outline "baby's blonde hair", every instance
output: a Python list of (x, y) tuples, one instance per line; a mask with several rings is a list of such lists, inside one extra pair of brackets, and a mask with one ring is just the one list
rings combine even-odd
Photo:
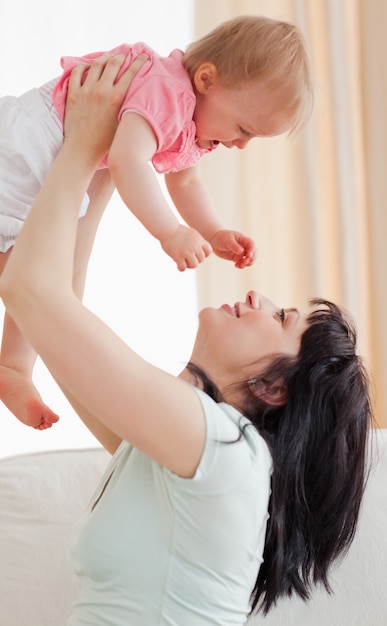
[(243, 87), (248, 83), (264, 83), (286, 110), (292, 111), (291, 135), (303, 127), (310, 117), (314, 100), (314, 84), (309, 57), (303, 36), (297, 27), (289, 23), (275, 20), (260, 16), (244, 16), (235, 18), (223, 23), (206, 35), (188, 46), (183, 58), (183, 64), (192, 81), (196, 71), (202, 63), (209, 62), (216, 66), (219, 79), (223, 87)]

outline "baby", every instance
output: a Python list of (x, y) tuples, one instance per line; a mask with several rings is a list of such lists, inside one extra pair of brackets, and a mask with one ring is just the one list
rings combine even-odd
[[(62, 143), (68, 80), (73, 68), (80, 63), (87, 63), (103, 55), (124, 55), (121, 73), (140, 56), (146, 60), (133, 80), (119, 115), (119, 124), (110, 151), (101, 164), (80, 208), (80, 229), (88, 234), (79, 237), (81, 251), (75, 264), (79, 282), (78, 294), (82, 296), (85, 275), (96, 225), (88, 226), (87, 215), (93, 205), (101, 213), (109, 199), (100, 190), (101, 173), (108, 171), (124, 203), (160, 243), (163, 249), (175, 262), (180, 271), (196, 267), (212, 252), (242, 268), (253, 264), (257, 252), (251, 237), (224, 227), (214, 209), (208, 192), (196, 169), (199, 159), (219, 146), (244, 148), (251, 139), (296, 132), (309, 118), (313, 102), (313, 84), (308, 57), (302, 36), (296, 27), (290, 24), (256, 16), (242, 16), (226, 22), (189, 46), (185, 52), (173, 50), (168, 57), (162, 57), (144, 43), (123, 44), (109, 51), (88, 54), (83, 57), (66, 57), (62, 59), (63, 75), (19, 97), (6, 96), (0, 99), (0, 274), (3, 269), (28, 212)], [(0, 399), (25, 424), (41, 429), (49, 427), (59, 418), (43, 401), (32, 382), (32, 372), (36, 355), (6, 312), (0, 362)], [(164, 174), (168, 193), (182, 220), (178, 219), (165, 199), (149, 162), (158, 173)]]

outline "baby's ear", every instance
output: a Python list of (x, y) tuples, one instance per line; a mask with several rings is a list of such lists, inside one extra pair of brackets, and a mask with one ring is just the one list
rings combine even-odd
[(249, 387), (253, 394), (268, 405), (275, 407), (283, 406), (287, 403), (288, 397), (287, 388), (282, 378), (273, 383), (254, 378), (251, 378), (248, 382)]
[(194, 74), (194, 82), (196, 89), (199, 93), (203, 94), (211, 88), (215, 83), (217, 72), (216, 66), (214, 64), (205, 62), (201, 64)]

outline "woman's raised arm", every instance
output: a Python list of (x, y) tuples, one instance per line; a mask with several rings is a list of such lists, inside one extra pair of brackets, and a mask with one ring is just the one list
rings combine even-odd
[[(125, 439), (166, 467), (183, 476), (192, 476), (201, 457), (205, 436), (204, 417), (198, 397), (189, 384), (151, 365), (135, 353), (96, 316), (82, 305), (72, 289), (73, 263), (79, 206), (96, 168), (109, 149), (117, 124), (117, 114), (136, 66), (115, 82), (122, 60), (119, 56), (93, 62), (83, 83), (84, 65), (74, 69), (70, 82), (65, 123), (65, 139), (18, 238), (0, 283), (0, 293), (9, 312), (59, 383), (77, 403), (120, 438)], [(141, 301), (133, 297), (133, 306)]]

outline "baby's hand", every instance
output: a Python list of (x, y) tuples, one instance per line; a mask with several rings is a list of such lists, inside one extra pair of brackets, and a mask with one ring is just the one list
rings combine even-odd
[(188, 268), (192, 269), (197, 267), (199, 263), (203, 262), (212, 252), (212, 247), (196, 230), (180, 224), (179, 227), (170, 235), (165, 239), (159, 241), (163, 249), (176, 263), (179, 271), (183, 271)]
[(233, 261), (236, 268), (244, 268), (253, 264), (256, 257), (256, 246), (252, 239), (236, 231), (226, 230), (218, 230), (213, 236), (210, 242), (212, 246), (214, 253), (218, 256), (224, 259)]

